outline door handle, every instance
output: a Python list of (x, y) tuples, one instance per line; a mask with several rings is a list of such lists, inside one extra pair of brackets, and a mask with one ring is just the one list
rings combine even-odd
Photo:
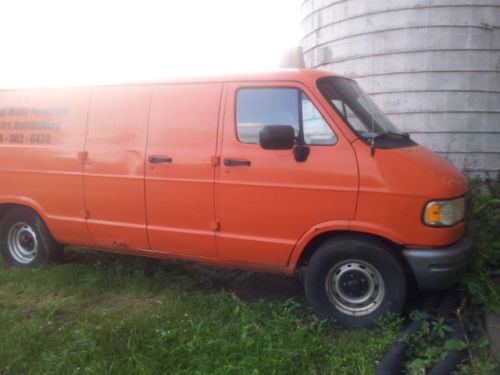
[(172, 163), (172, 158), (165, 156), (149, 156), (148, 158), (148, 162), (152, 164), (167, 164)]
[(224, 165), (232, 167), (233, 166), (249, 166), (251, 165), (251, 161), (247, 160), (239, 159), (224, 159)]

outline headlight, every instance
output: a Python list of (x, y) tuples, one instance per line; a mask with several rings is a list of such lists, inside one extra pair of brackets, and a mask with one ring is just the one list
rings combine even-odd
[(424, 223), (430, 226), (452, 226), (464, 219), (465, 207), (465, 197), (461, 197), (457, 199), (429, 201), (425, 207), (423, 218)]

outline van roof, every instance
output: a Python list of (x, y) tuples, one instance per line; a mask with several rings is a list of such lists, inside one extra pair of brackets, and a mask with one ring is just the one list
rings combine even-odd
[(171, 78), (161, 80), (147, 81), (136, 81), (119, 83), (97, 84), (61, 86), (29, 88), (0, 88), (0, 92), (2, 91), (40, 89), (77, 88), (78, 87), (97, 87), (139, 85), (152, 85), (167, 84), (192, 83), (227, 82), (258, 81), (289, 81), (312, 82), (321, 77), (328, 76), (340, 76), (330, 72), (310, 69), (279, 69), (279, 70), (245, 73), (238, 73), (219, 75), (195, 76), (191, 76)]
[(153, 83), (184, 83), (207, 82), (224, 82), (247, 81), (259, 81), (280, 80), (301, 81), (313, 79), (314, 80), (321, 77), (335, 75), (330, 72), (310, 69), (281, 69), (277, 70), (245, 73), (237, 73), (221, 75), (212, 75), (197, 77), (186, 77), (169, 79)]

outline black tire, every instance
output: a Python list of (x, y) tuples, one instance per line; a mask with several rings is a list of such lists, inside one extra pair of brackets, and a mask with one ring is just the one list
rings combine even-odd
[[(331, 319), (346, 327), (370, 327), (376, 319), (389, 312), (400, 313), (406, 303), (407, 287), (407, 279), (401, 263), (384, 243), (366, 236), (349, 235), (335, 238), (324, 242), (313, 255), (306, 269), (305, 280), (306, 295), (316, 314), (323, 319)], [(363, 298), (367, 298), (363, 303), (359, 303)]]
[(7, 212), (0, 223), (0, 252), (6, 264), (11, 266), (26, 267), (34, 267), (46, 264), (50, 262), (59, 261), (62, 257), (63, 247), (56, 242), (43, 221), (38, 214), (26, 207), (18, 207)]

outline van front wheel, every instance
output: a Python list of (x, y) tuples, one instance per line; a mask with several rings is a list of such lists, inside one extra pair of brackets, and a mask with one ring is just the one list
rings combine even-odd
[(23, 267), (33, 267), (45, 264), (51, 261), (59, 260), (62, 255), (62, 247), (54, 239), (43, 221), (35, 212), (28, 208), (24, 207), (20, 207), (11, 210), (5, 215), (0, 223), (0, 252), (5, 262), (9, 265)]
[(311, 259), (306, 269), (305, 282), (306, 295), (316, 314), (322, 319), (333, 319), (343, 326), (350, 327), (370, 327), (374, 320), (389, 312), (400, 313), (406, 301), (407, 283), (405, 273), (399, 261), (383, 243), (367, 237), (344, 236), (327, 241), (320, 246)]

